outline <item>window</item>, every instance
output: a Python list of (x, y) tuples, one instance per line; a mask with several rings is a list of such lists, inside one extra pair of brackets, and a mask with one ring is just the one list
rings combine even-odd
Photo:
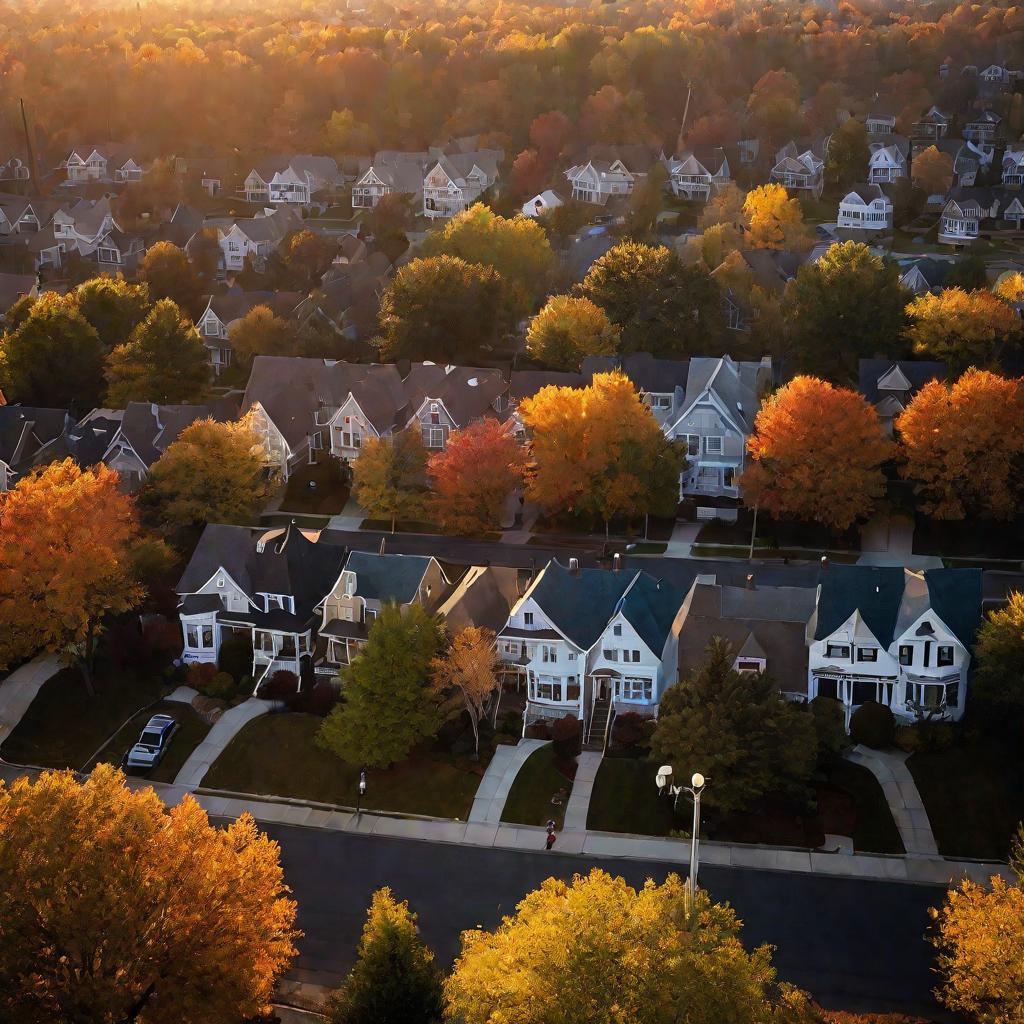
[(653, 409), (666, 410), (671, 409), (672, 396), (664, 395), (652, 395), (650, 403)]
[(554, 645), (542, 644), (541, 649), (542, 661), (546, 663), (553, 663), (557, 661), (557, 649)]
[(709, 436), (705, 438), (705, 453), (709, 455), (721, 455), (723, 452), (723, 445), (724, 439), (720, 436)]
[(640, 659), (640, 650), (629, 650), (624, 652), (624, 661), (635, 663), (639, 663)]
[(879, 688), (879, 684), (874, 681), (870, 681), (854, 680), (852, 686), (852, 704), (856, 706), (868, 702), (880, 701)]
[(757, 673), (762, 671), (761, 661), (738, 660), (736, 664), (736, 671), (742, 673)]
[(946, 690), (945, 701), (948, 708), (959, 708), (959, 682), (954, 682), (946, 684)]
[(680, 439), (684, 440), (687, 446), (687, 453), (689, 457), (695, 457), (700, 455), (700, 435), (686, 434)]
[(519, 656), (520, 646), (518, 642), (506, 640), (502, 642), (502, 653), (507, 656), (515, 658)]
[(908, 644), (899, 646), (899, 663), (903, 666), (909, 666), (913, 664), (913, 645)]
[(186, 642), (188, 647), (194, 649), (212, 649), (214, 645), (213, 636), (213, 628), (212, 624), (188, 624), (186, 627)]
[(857, 662), (877, 662), (878, 658), (878, 650), (874, 648), (857, 648)]
[(323, 450), (323, 443), (322, 432), (317, 431), (310, 434), (310, 448), (313, 450)]
[(839, 681), (831, 678), (817, 678), (817, 696), (825, 697), (835, 699), (840, 699)]
[(444, 444), (444, 432), (443, 427), (437, 426), (422, 427), (422, 433), (424, 445), (429, 448), (442, 448)]
[(613, 625), (613, 635), (619, 638), (622, 634), (622, 627), (621, 623), (617, 623)]
[(266, 595), (265, 600), (265, 611), (269, 612), (274, 609), (283, 609), (284, 605), (283, 597), (276, 595)]
[(850, 657), (850, 646), (842, 644), (832, 644), (830, 643), (826, 645), (826, 657), (832, 657), (846, 659)]
[(937, 649), (937, 664), (939, 667), (952, 666), (954, 663), (954, 648), (950, 645), (940, 645)]
[(367, 624), (371, 624), (375, 622), (378, 616), (378, 612), (373, 609), (365, 609), (365, 621)]
[(532, 612), (524, 612), (523, 615), (524, 625), (530, 626), (534, 624), (534, 616)]
[(602, 653), (603, 657), (606, 661), (617, 662), (618, 660), (618, 650), (614, 649), (603, 649)]
[(648, 678), (636, 677), (625, 677), (620, 683), (620, 693), (623, 700), (651, 700), (653, 691), (652, 680)]
[(538, 700), (557, 701), (562, 701), (562, 682), (550, 676), (539, 676), (534, 682), (532, 686), (533, 692), (533, 698)]
[(225, 581), (223, 577), (217, 579), (217, 584), (216, 584), (218, 588), (223, 588), (225, 585)]
[(908, 689), (908, 698), (911, 703), (925, 709), (939, 709), (945, 706), (946, 690), (945, 685), (923, 684), (909, 684)]

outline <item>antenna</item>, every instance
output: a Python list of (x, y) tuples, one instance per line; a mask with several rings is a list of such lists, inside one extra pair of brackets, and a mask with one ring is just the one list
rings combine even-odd
[(687, 81), (687, 97), (677, 142), (677, 154), (682, 151), (688, 114), (689, 107), (692, 94), (692, 81)]

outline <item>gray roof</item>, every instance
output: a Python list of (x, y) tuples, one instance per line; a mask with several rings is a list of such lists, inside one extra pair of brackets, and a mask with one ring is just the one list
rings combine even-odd
[(237, 416), (237, 404), (232, 400), (228, 399), (208, 404), (159, 405), (155, 403), (132, 402), (126, 407), (121, 423), (121, 433), (147, 467), (152, 466), (187, 426), (201, 419), (211, 418), (219, 422), (227, 422)]
[(690, 364), (688, 360), (659, 359), (646, 352), (640, 352), (624, 356), (590, 356), (583, 361), (581, 375), (588, 381), (597, 373), (620, 369), (640, 391), (659, 393), (673, 393), (676, 387), (685, 388), (688, 380)]
[(38, 282), (36, 275), (32, 274), (17, 274), (0, 272), (0, 315), (6, 313), (19, 299), (28, 294), (35, 288)]
[(18, 405), (0, 405), (0, 460), (12, 467), (29, 458), (44, 445), (55, 440), (63, 433), (69, 422), (67, 410), (30, 407)]
[(352, 551), (345, 565), (345, 571), (356, 573), (356, 595), (371, 600), (408, 604), (413, 602), (431, 560), (429, 556), (405, 554), (382, 554), (371, 552)]
[(831, 564), (821, 577), (814, 640), (820, 640), (830, 635), (843, 625), (856, 610), (881, 646), (886, 647), (892, 642), (904, 591), (904, 568), (878, 566)]
[(449, 631), (454, 634), (469, 626), (488, 628), (497, 633), (507, 621), (510, 610), (519, 596), (519, 569), (498, 566), (472, 567), (459, 585), (439, 609), (445, 620)]
[(694, 358), (690, 360), (684, 404), (686, 409), (706, 391), (714, 392), (730, 415), (737, 418), (747, 432), (753, 430), (753, 423), (760, 404), (761, 395), (771, 376), (771, 367), (758, 362), (736, 362), (727, 354), (720, 358)]
[(403, 383), (409, 402), (409, 414), (414, 414), (425, 399), (441, 400), (457, 426), (464, 427), (474, 420), (486, 415), (497, 415), (494, 405), (509, 388), (501, 371), (496, 369), (453, 366), (425, 362), (413, 364)]
[(527, 397), (532, 397), (545, 387), (550, 386), (580, 388), (586, 385), (586, 380), (582, 374), (558, 371), (536, 370), (515, 370), (510, 373), (509, 393), (511, 401), (516, 402)]
[(907, 394), (908, 398), (931, 380), (945, 380), (947, 373), (946, 363), (931, 361), (913, 360), (860, 359), (859, 364), (859, 390), (873, 405), (879, 401), (878, 381), (885, 375), (897, 367), (911, 385), (911, 389)]
[(238, 287), (232, 287), (223, 293), (209, 296), (208, 305), (225, 325), (243, 317), (254, 308), (258, 306), (268, 306), (277, 316), (288, 317), (304, 296), (302, 292), (283, 292), (267, 290), (246, 291)]

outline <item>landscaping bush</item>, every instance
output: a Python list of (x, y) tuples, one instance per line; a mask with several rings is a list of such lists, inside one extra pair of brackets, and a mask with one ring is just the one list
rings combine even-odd
[(290, 701), (296, 698), (298, 694), (298, 678), (292, 671), (281, 669), (276, 671), (260, 685), (259, 696), (264, 699)]
[(170, 620), (162, 616), (150, 616), (145, 619), (142, 629), (143, 635), (151, 653), (176, 657), (180, 656), (183, 645), (182, 630), (178, 620)]
[(236, 694), (236, 684), (234, 679), (229, 673), (222, 671), (216, 673), (213, 677), (203, 688), (203, 693), (207, 696), (229, 702)]
[(338, 688), (326, 679), (317, 682), (311, 687), (302, 691), (295, 700), (294, 709), (298, 711), (324, 717), (330, 712), (340, 699), (340, 692)]
[(841, 756), (842, 752), (850, 743), (845, 727), (845, 716), (842, 703), (833, 698), (819, 696), (810, 703), (810, 709), (813, 716), (818, 742), (818, 755), (820, 765), (827, 765), (832, 763)]
[(187, 685), (204, 692), (206, 687), (217, 673), (217, 667), (214, 663), (200, 662), (194, 662), (189, 664), (186, 670), (186, 681)]
[(526, 737), (535, 739), (548, 740), (552, 739), (550, 726), (546, 720), (542, 719), (529, 725), (526, 730)]
[(855, 711), (850, 721), (850, 735), (853, 742), (877, 749), (883, 749), (893, 746), (895, 739), (895, 720), (890, 707), (874, 702), (866, 702)]
[(523, 721), (523, 717), (521, 712), (510, 710), (505, 713), (500, 720), (499, 731), (502, 733), (513, 736), (520, 736), (522, 732)]
[(923, 719), (913, 724), (896, 728), (895, 744), (901, 749), (909, 753), (924, 752), (940, 752), (947, 749), (953, 744), (955, 737), (954, 727), (949, 723), (927, 719)]
[(648, 716), (642, 715), (636, 712), (623, 712), (615, 717), (612, 727), (611, 737), (613, 745), (624, 748), (632, 749), (649, 747), (650, 740), (656, 725), (656, 721)]
[(579, 719), (572, 715), (555, 720), (551, 728), (551, 736), (553, 744), (556, 759), (567, 759), (576, 757), (580, 753), (582, 740), (582, 724)]
[(222, 639), (219, 655), (218, 664), (221, 671), (230, 674), (235, 682), (239, 682), (252, 671), (253, 655), (251, 636), (247, 634), (234, 633), (226, 636)]

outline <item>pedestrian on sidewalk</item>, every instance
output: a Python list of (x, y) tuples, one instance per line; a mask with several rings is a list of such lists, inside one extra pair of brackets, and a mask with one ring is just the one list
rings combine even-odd
[(545, 849), (546, 851), (550, 851), (555, 843), (556, 839), (556, 826), (554, 820), (549, 820), (547, 824), (547, 831)]

